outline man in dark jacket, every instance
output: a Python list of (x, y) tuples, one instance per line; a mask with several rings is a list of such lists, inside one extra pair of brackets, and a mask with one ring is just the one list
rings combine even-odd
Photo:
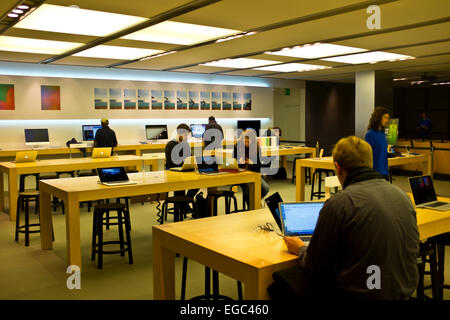
[(113, 148), (117, 146), (117, 139), (115, 133), (112, 129), (109, 128), (109, 120), (105, 118), (102, 118), (101, 121), (102, 128), (97, 130), (94, 140), (94, 147), (111, 147), (111, 156), (113, 153)]
[(418, 280), (417, 259), (419, 251), (419, 237), (415, 210), (408, 196), (397, 187), (388, 183), (379, 173), (372, 169), (372, 151), (370, 145), (357, 137), (352, 136), (339, 140), (333, 152), (333, 159), (338, 177), (344, 189), (325, 202), (324, 206), (320, 213), (312, 239), (307, 247), (298, 237), (284, 237), (289, 251), (299, 256), (299, 266), (274, 274), (275, 284), (268, 289), (272, 297), (277, 299), (277, 293), (281, 286), (286, 285), (286, 291), (298, 298), (315, 298), (376, 299), (404, 299), (409, 297), (417, 287)]
[(205, 128), (205, 131), (202, 137), (206, 148), (208, 145), (213, 144), (214, 148), (222, 148), (222, 143), (224, 136), (222, 127), (217, 123), (214, 116), (210, 116), (208, 120), (208, 123)]

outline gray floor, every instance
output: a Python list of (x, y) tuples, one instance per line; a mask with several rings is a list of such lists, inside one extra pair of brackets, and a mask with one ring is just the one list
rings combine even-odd
[[(90, 260), (92, 221), (92, 216), (85, 207), (80, 210), (81, 226), (81, 247), (83, 263), (81, 278), (81, 290), (67, 290), (66, 282), (69, 275), (65, 273), (65, 218), (59, 210), (53, 214), (55, 238), (54, 249), (45, 251), (40, 249), (40, 241), (38, 233), (31, 236), (31, 245), (25, 248), (23, 235), (18, 243), (14, 242), (14, 223), (9, 221), (8, 215), (0, 214), (0, 279), (0, 299), (153, 299), (152, 246), (152, 226), (157, 224), (155, 204), (136, 204), (131, 206), (132, 233), (134, 264), (129, 266), (126, 257), (121, 257), (117, 255), (109, 255), (104, 257), (104, 265), (102, 270), (98, 270), (96, 262)], [(189, 260), (187, 287), (187, 298), (203, 294), (204, 276), (203, 266)], [(286, 201), (295, 201), (295, 186), (288, 181), (279, 181), (270, 180), (270, 193), (278, 191)], [(220, 290), (221, 294), (237, 299), (237, 290), (236, 281), (225, 276), (220, 275)], [(450, 197), (450, 182), (435, 180), (435, 185), (438, 195)], [(176, 258), (176, 264), (176, 293), (178, 299), (180, 294), (181, 274), (181, 258)], [(408, 192), (407, 177), (399, 176), (394, 176), (394, 184)], [(447, 247), (445, 279), (450, 283), (450, 252)], [(110, 229), (105, 237), (116, 237), (116, 229)], [(450, 300), (450, 292), (445, 292), (445, 298)], [(310, 191), (307, 185), (307, 196)], [(425, 283), (429, 283), (428, 275)]]

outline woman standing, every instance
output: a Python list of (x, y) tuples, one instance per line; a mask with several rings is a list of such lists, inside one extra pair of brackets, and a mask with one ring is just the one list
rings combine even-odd
[(368, 128), (368, 132), (366, 133), (365, 140), (371, 145), (373, 154), (373, 169), (377, 171), (385, 177), (389, 182), (388, 159), (388, 146), (387, 141), (385, 135), (385, 129), (388, 124), (390, 118), (389, 114), (389, 110), (383, 107), (376, 107), (370, 118)]

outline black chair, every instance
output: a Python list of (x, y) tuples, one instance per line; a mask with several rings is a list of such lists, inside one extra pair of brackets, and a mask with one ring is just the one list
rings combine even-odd
[[(295, 157), (293, 164), (293, 168), (292, 175), (291, 183), (294, 183), (296, 179), (296, 160), (299, 159), (303, 159), (306, 157)], [(305, 183), (311, 183), (311, 168), (309, 167), (307, 167), (305, 171)]]
[[(313, 197), (318, 197), (318, 199), (325, 197), (325, 191), (321, 191), (322, 181), (322, 173), (326, 175), (327, 177), (330, 175), (334, 175), (334, 170), (324, 169), (316, 169), (312, 177), (311, 188), (311, 198), (309, 199), (313, 200)], [(314, 191), (314, 187), (316, 178), (316, 174), (318, 177), (318, 191), (316, 192)]]
[[(167, 197), (164, 202), (162, 208), (161, 216), (158, 215), (158, 222), (163, 225), (163, 221), (167, 221), (167, 217), (168, 213), (173, 214), (174, 216), (173, 222), (183, 221), (186, 213), (182, 211), (182, 207), (187, 205), (192, 204), (193, 208), (192, 210), (195, 210), (195, 202), (193, 197), (185, 196), (174, 196), (170, 197)], [(174, 205), (173, 209), (169, 209), (168, 204), (172, 204)]]
[[(244, 197), (242, 197), (242, 210), (235, 210), (238, 211), (245, 211), (249, 210), (248, 206), (246, 205)], [(236, 192), (232, 190), (235, 188), (238, 188), (236, 189), (242, 188), (241, 185), (237, 184), (235, 185), (231, 185), (230, 187), (230, 191), (233, 191), (234, 194)]]
[[(212, 191), (209, 191), (207, 196), (208, 206), (210, 207), (212, 201), (213, 207), (213, 215), (215, 216), (217, 215), (218, 207), (218, 201), (220, 198), (224, 198), (225, 202), (225, 214), (228, 214), (240, 211), (238, 209), (237, 200), (232, 190), (216, 190)], [(231, 211), (231, 204), (233, 200), (234, 210), (235, 211)]]
[(26, 177), (27, 177), (31, 176), (35, 178), (35, 189), (38, 190), (39, 190), (39, 173), (35, 173), (37, 174), (21, 174), (19, 180), (19, 192), (24, 192), (25, 190), (25, 181)]
[[(131, 243), (130, 230), (131, 229), (129, 212), (125, 204), (121, 203), (102, 203), (96, 205), (94, 209), (93, 222), (92, 251), (91, 260), (95, 260), (96, 252), (98, 255), (98, 269), (102, 269), (103, 265), (103, 254), (119, 254), (124, 257), (126, 251), (128, 254), (129, 264), (133, 264), (133, 260)], [(103, 241), (103, 226), (106, 225), (105, 220), (110, 225), (117, 225), (119, 233), (119, 241)], [(102, 247), (113, 244), (119, 244), (120, 248), (119, 250), (111, 250), (107, 251)], [(118, 215), (114, 216), (109, 215), (111, 211), (116, 211)], [(125, 226), (126, 242), (123, 235), (123, 234), (123, 226)], [(112, 222), (109, 220), (115, 220), (118, 222)], [(107, 212), (108, 216), (104, 217)]]
[(444, 274), (445, 258), (445, 247), (450, 245), (450, 233), (446, 233), (433, 237), (428, 240), (435, 245), (437, 250), (437, 275), (438, 299), (443, 301), (444, 297), (444, 289), (450, 289), (450, 285), (445, 284)]
[[(438, 299), (438, 278), (437, 265), (436, 248), (436, 244), (428, 240), (420, 243), (419, 255), (417, 263), (419, 275), (419, 279), (418, 286), (416, 291), (417, 295), (417, 300), (421, 301), (431, 299), (423, 292), (431, 287), (432, 291), (432, 295), (434, 300)], [(424, 279), (425, 275), (431, 275), (431, 286), (424, 287)], [(427, 262), (430, 266), (430, 271), (425, 271)]]

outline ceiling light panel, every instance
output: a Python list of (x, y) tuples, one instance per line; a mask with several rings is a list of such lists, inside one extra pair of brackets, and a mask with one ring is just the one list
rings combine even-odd
[(153, 42), (168, 43), (182, 45), (190, 45), (235, 34), (242, 32), (238, 30), (225, 29), (207, 26), (184, 23), (171, 21), (166, 21), (130, 34), (123, 37), (125, 39)]
[(61, 41), (45, 40), (25, 38), (5, 36), (0, 36), (0, 50), (4, 51), (21, 52), (31, 53), (48, 54), (60, 54), (69, 50), (73, 49), (82, 45), (81, 43), (65, 42)]
[(90, 10), (83, 9), (72, 7), (67, 7), (47, 4), (43, 4), (25, 18), (19, 22), (13, 27), (18, 28), (44, 31), (95, 36), (105, 36), (114, 33), (131, 26), (142, 22), (149, 19), (140, 17)]
[(344, 63), (353, 64), (374, 63), (382, 61), (390, 61), (403, 60), (414, 59), (414, 57), (406, 55), (396, 54), (387, 52), (379, 51), (372, 52), (362, 53), (357, 54), (341, 56), (337, 57), (322, 59), (321, 60), (337, 62)]
[(299, 72), (317, 70), (324, 69), (328, 69), (331, 67), (324, 66), (307, 64), (293, 63), (289, 63), (287, 64), (283, 64), (271, 66), (256, 68), (253, 69), (256, 70), (271, 71), (276, 72)]
[(337, 55), (348, 54), (367, 51), (366, 49), (345, 46), (323, 43), (317, 43), (317, 44), (298, 46), (291, 48), (285, 48), (279, 51), (273, 52), (265, 52), (268, 54), (286, 56), (299, 58), (312, 59), (333, 56)]
[(159, 50), (136, 48), (123, 47), (117, 46), (100, 45), (77, 53), (73, 56), (89, 57), (96, 58), (119, 59), (128, 60), (132, 60), (162, 52), (164, 51)]
[(279, 61), (275, 61), (255, 59), (242, 58), (238, 58), (236, 59), (224, 59), (207, 63), (200, 65), (206, 66), (219, 67), (230, 68), (234, 68), (238, 69), (243, 68), (252, 68), (267, 65), (275, 64), (279, 64), (280, 62)]

